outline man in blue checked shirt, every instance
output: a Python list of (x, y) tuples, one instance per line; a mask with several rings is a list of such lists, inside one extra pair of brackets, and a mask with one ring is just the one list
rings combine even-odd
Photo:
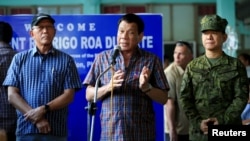
[[(163, 104), (167, 101), (168, 89), (169, 89), (167, 80), (165, 76), (161, 62), (157, 56), (138, 47), (138, 45), (142, 40), (144, 33), (144, 22), (140, 17), (134, 14), (126, 14), (118, 21), (117, 42), (121, 49), (116, 59), (116, 63), (114, 66), (114, 74), (111, 69), (101, 77), (98, 90), (97, 99), (102, 101), (101, 120), (101, 141), (154, 141), (156, 136), (155, 123), (155, 118), (153, 106), (153, 101)], [(112, 57), (111, 57), (115, 50), (111, 49), (111, 50), (104, 51), (97, 55), (83, 83), (86, 87), (86, 97), (88, 101), (93, 101), (95, 93), (95, 84), (98, 76), (112, 64)]]
[(56, 49), (51, 45), (56, 32), (54, 25), (55, 21), (50, 15), (40, 13), (42, 14), (34, 15), (31, 25), (32, 28), (30, 32), (31, 37), (35, 40), (36, 47), (30, 49), (19, 53), (15, 55), (9, 69), (3, 85), (8, 86), (8, 95), (9, 101), (17, 110), (18, 119), (17, 122), (17, 127), (16, 131), (17, 141), (67, 141), (67, 118), (68, 106), (73, 100), (75, 91), (82, 87), (81, 81), (73, 58), (69, 55)]

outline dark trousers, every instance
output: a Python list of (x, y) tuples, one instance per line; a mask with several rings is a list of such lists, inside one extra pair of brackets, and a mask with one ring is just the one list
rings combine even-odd
[[(178, 141), (191, 141), (189, 139), (189, 135), (178, 135)], [(170, 141), (170, 138), (168, 133), (165, 133), (165, 141)]]
[(7, 141), (16, 141), (16, 137), (15, 132), (7, 132)]

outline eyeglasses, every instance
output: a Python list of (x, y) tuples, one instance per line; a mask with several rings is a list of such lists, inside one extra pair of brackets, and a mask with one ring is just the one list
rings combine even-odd
[(36, 29), (40, 31), (45, 30), (43, 29), (50, 30), (54, 29), (54, 26), (33, 26), (32, 29)]

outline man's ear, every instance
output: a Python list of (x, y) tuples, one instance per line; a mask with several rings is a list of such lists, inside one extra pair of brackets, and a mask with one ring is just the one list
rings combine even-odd
[(33, 31), (31, 30), (30, 29), (29, 33), (32, 38), (33, 36)]
[(224, 42), (227, 40), (228, 36), (227, 34), (224, 34), (223, 39), (224, 37)]

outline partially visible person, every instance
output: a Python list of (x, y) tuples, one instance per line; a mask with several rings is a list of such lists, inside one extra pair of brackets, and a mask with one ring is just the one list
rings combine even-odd
[(240, 116), (247, 102), (249, 91), (247, 73), (244, 65), (239, 60), (224, 53), (222, 49), (223, 44), (227, 39), (227, 34), (225, 33), (225, 29), (228, 23), (227, 20), (217, 15), (205, 15), (201, 20), (202, 43), (205, 49), (205, 54), (199, 57), (194, 59), (188, 64), (183, 77), (180, 93), (180, 103), (189, 121), (189, 135), (191, 141), (208, 141), (208, 126), (210, 125), (228, 125), (226, 124), (238, 125), (242, 124)]
[(242, 123), (244, 125), (250, 125), (250, 96), (249, 94), (248, 102), (243, 111), (241, 115)]
[[(153, 105), (153, 101), (157, 102), (161, 104), (165, 104), (167, 100), (168, 90), (169, 89), (166, 77), (165, 77), (162, 64), (159, 57), (151, 53), (140, 48), (138, 45), (144, 37), (144, 21), (136, 14), (129, 13), (122, 16), (118, 21), (117, 42), (121, 49), (116, 59), (116, 65), (101, 77), (98, 87), (97, 100), (101, 100), (102, 106), (100, 118), (101, 120), (101, 141), (119, 140), (126, 141), (152, 141), (156, 140), (155, 117)], [(95, 93), (95, 85), (98, 76), (110, 66), (111, 66), (112, 60), (113, 49), (109, 50), (105, 50), (97, 55), (83, 83), (86, 87), (86, 97), (87, 101), (93, 101)]]
[(178, 41), (176, 43), (173, 55), (174, 60), (164, 71), (167, 78), (170, 89), (168, 92), (168, 98), (167, 102), (164, 106), (164, 121), (165, 137), (166, 141), (189, 141), (189, 137), (188, 132), (189, 127), (188, 125), (189, 123), (187, 118), (185, 114), (180, 106), (179, 98), (179, 94), (181, 85), (182, 77), (184, 73), (185, 69), (187, 65), (193, 58), (193, 53), (191, 45), (188, 42), (184, 41)]
[(244, 109), (242, 113), (241, 114), (242, 124), (245, 125), (250, 125), (250, 95), (249, 95), (247, 104)]
[[(245, 65), (247, 71), (249, 83), (250, 81), (250, 55), (247, 53), (241, 53), (238, 55), (238, 59)], [(242, 120), (242, 124), (245, 125), (249, 125), (250, 123), (250, 95), (249, 93), (248, 102), (246, 106), (241, 115)], [(249, 86), (250, 88), (250, 85)]]
[(166, 54), (164, 55), (163, 68), (164, 70), (170, 65), (171, 61), (170, 62), (170, 57)]
[[(16, 112), (15, 108), (8, 102), (8, 98), (7, 91), (6, 87), (2, 85), (7, 73), (7, 71), (11, 63), (11, 61), (13, 57), (17, 52), (12, 48), (10, 44), (13, 34), (13, 30), (10, 24), (6, 22), (2, 21), (0, 21), (0, 69), (1, 73), (0, 74), (0, 81), (1, 85), (0, 90), (0, 132), (2, 133), (0, 136), (0, 141), (5, 140), (2, 138), (4, 138), (9, 141), (15, 141), (16, 139), (15, 133), (16, 127), (16, 123), (17, 119)], [(6, 137), (1, 137), (1, 136), (5, 136)]]
[(4, 86), (8, 87), (8, 97), (9, 101), (17, 110), (17, 117), (18, 115), (16, 135), (17, 141), (67, 141), (67, 122), (68, 106), (73, 100), (75, 91), (82, 87), (81, 81), (73, 58), (69, 55), (53, 47), (52, 42), (56, 34), (56, 30), (54, 26), (55, 20), (49, 15), (41, 13), (34, 16), (31, 23), (31, 29), (30, 34), (34, 41), (36, 46), (35, 47), (22, 52), (17, 53), (14, 57), (10, 66), (6, 77), (3, 83)]
[(247, 74), (250, 82), (250, 55), (247, 53), (240, 53), (238, 56), (238, 58), (245, 66), (247, 70)]
[(247, 53), (241, 53), (238, 55), (238, 59), (246, 66), (250, 66), (250, 55)]
[(7, 137), (6, 132), (4, 129), (0, 129), (0, 141), (7, 141)]

